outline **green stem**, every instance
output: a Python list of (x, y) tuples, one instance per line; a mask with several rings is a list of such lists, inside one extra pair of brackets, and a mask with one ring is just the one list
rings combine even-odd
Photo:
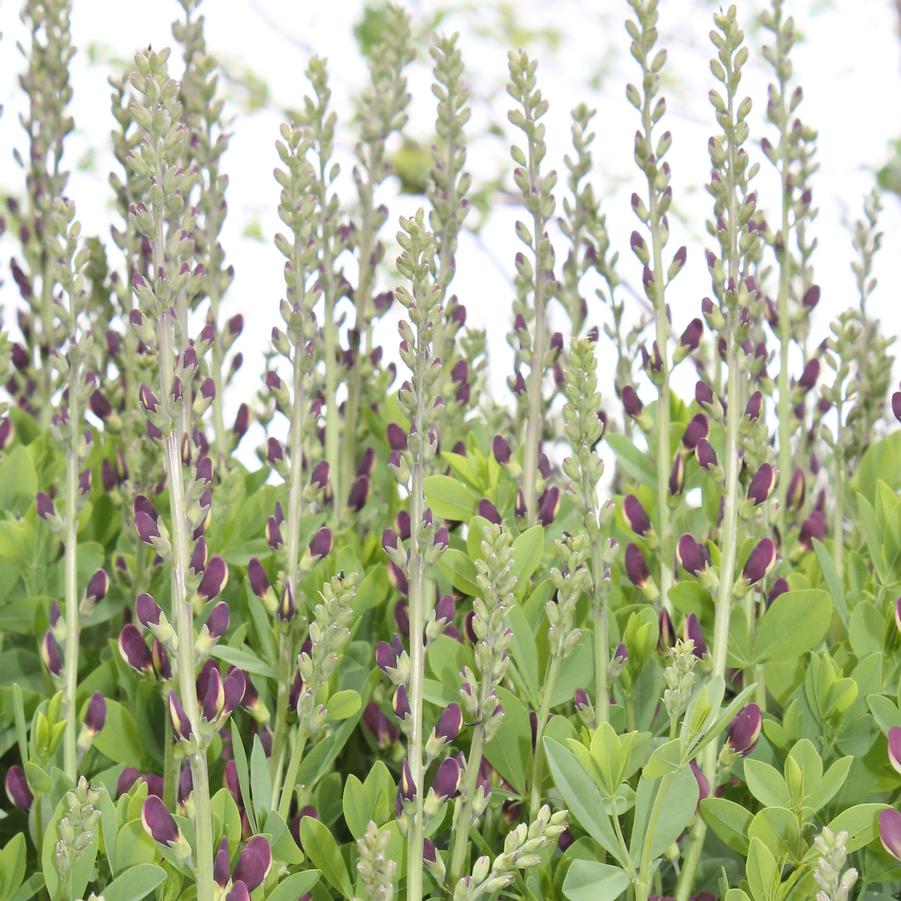
[(542, 794), (541, 790), (544, 773), (544, 756), (542, 744), (543, 733), (549, 717), (552, 696), (557, 682), (561, 660), (560, 654), (554, 654), (551, 659), (542, 691), (542, 699), (538, 714), (535, 737), (531, 783), (530, 815), (532, 819), (536, 817), (541, 806)]
[(79, 420), (76, 400), (77, 388), (73, 381), (79, 377), (77, 371), (72, 374), (69, 394), (72, 399), (72, 407), (69, 412), (70, 424), (70, 444), (67, 463), (66, 482), (65, 594), (65, 612), (66, 634), (64, 658), (64, 694), (63, 715), (65, 719), (64, 750), (64, 772), (74, 783), (77, 773), (77, 736), (78, 722), (76, 702), (79, 648), (79, 619), (77, 573), (77, 516), (78, 462), (77, 445), (80, 438), (78, 427)]
[[(279, 793), (278, 811), (283, 820), (287, 820), (290, 810), (291, 801), (293, 797), (299, 767), (307, 739), (305, 727), (301, 723), (296, 731), (292, 747), (291, 754), (284, 782)], [(275, 796), (272, 803), (275, 807)]]
[(843, 556), (844, 512), (844, 494), (845, 464), (843, 438), (842, 405), (840, 401), (837, 405), (837, 427), (835, 445), (835, 476), (833, 506), (833, 562), (840, 585), (843, 585), (844, 562)]
[(609, 680), (608, 676), (609, 658), (609, 638), (607, 605), (601, 583), (603, 562), (600, 549), (597, 538), (592, 544), (592, 555), (594, 594), (592, 609), (594, 622), (595, 696), (596, 725), (609, 721)]
[(174, 810), (177, 802), (178, 774), (175, 759), (171, 720), (170, 716), (165, 716), (164, 741), (164, 786), (163, 799), (167, 808)]
[[(791, 339), (791, 325), (789, 300), (791, 267), (788, 247), (789, 235), (789, 215), (791, 203), (790, 191), (787, 186), (788, 172), (788, 162), (783, 151), (781, 175), (782, 187), (782, 217), (780, 235), (782, 250), (779, 262), (779, 287), (777, 304), (778, 314), (779, 354), (780, 366), (778, 376), (778, 455), (780, 478), (777, 487), (777, 494), (780, 510), (786, 510), (786, 499), (791, 467), (791, 438), (794, 416), (791, 405), (789, 367), (789, 355)], [(784, 96), (784, 81), (780, 79), (781, 90)]]
[(288, 737), (287, 712), (290, 688), (292, 683), (291, 670), (293, 659), (292, 651), (293, 641), (290, 635), (292, 625), (280, 623), (277, 681), (277, 691), (275, 715), (275, 730), (273, 739), (272, 764), (272, 804), (274, 810), (277, 804), (277, 790), (280, 785), (285, 756), (285, 747)]
[(484, 744), (484, 729), (480, 722), (475, 726), (468, 756), (465, 778), (461, 791), (459, 805), (455, 812), (450, 871), (449, 885), (452, 889), (462, 876), (469, 847), (469, 836), (472, 818), (472, 802), (475, 794)]

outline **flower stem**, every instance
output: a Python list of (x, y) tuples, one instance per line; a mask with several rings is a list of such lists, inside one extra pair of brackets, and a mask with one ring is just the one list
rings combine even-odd
[[(293, 797), (298, 771), (307, 739), (306, 730), (301, 724), (295, 734), (289, 762), (284, 781), (277, 794), (281, 797), (276, 806), (282, 819), (287, 820), (290, 810), (291, 801)], [(273, 809), (275, 809), (276, 801), (274, 792), (273, 799)]]
[(650, 812), (644, 839), (638, 876), (635, 886), (635, 895), (636, 901), (648, 901), (650, 890), (650, 879), (649, 870), (651, 862), (651, 850), (659, 817), (662, 810), (662, 804), (668, 792), (673, 774), (666, 774), (661, 780)]
[[(73, 385), (69, 392), (74, 402), (69, 412), (70, 424), (70, 444), (66, 473), (66, 527), (65, 550), (65, 613), (66, 635), (64, 663), (64, 696), (63, 715), (66, 721), (64, 740), (64, 772), (74, 783), (77, 773), (77, 737), (78, 721), (76, 703), (79, 645), (79, 613), (77, 575), (77, 516), (78, 464), (77, 443), (80, 437), (78, 427), (79, 419), (76, 404), (77, 391)], [(73, 379), (78, 378), (78, 371), (72, 374)]]
[(530, 818), (534, 819), (537, 815), (541, 805), (542, 796), (541, 789), (544, 773), (544, 754), (542, 744), (542, 739), (550, 712), (551, 700), (557, 681), (561, 660), (559, 654), (554, 654), (549, 665), (542, 691), (542, 700), (537, 719), (531, 781)]
[(455, 811), (449, 883), (450, 886), (455, 886), (463, 874), (468, 848), (474, 795), (477, 788), (478, 773), (480, 769), (484, 744), (484, 728), (480, 722), (474, 727), (466, 768), (465, 781), (461, 789), (459, 806)]

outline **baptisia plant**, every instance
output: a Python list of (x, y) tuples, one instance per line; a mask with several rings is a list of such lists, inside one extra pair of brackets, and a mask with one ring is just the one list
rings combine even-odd
[[(83, 233), (76, 212), (62, 158), (72, 129), (70, 1), (26, 0), (24, 183), (6, 198), (0, 224), (18, 244), (8, 272), (21, 306), (0, 347), (0, 759), (7, 806), (0, 816), (0, 899), (266, 901), (517, 898), (580, 901), (888, 901), (901, 888), (901, 430), (901, 386), (892, 386), (892, 336), (875, 319), (882, 197), (870, 191), (848, 242), (856, 295), (826, 330), (812, 313), (836, 290), (817, 281), (817, 133), (799, 117), (803, 99), (793, 61), (803, 30), (777, 0), (763, 14), (759, 55), (741, 31), (751, 10), (730, 6), (712, 15), (706, 232), (699, 240), (675, 218), (665, 87), (675, 74), (662, 47), (659, 0), (631, 0), (626, 32), (638, 77), (620, 102), (637, 116), (630, 204), (637, 230), (623, 233), (602, 161), (616, 136), (586, 103), (576, 103), (561, 141), (531, 45), (509, 53), (501, 98), (464, 63), (471, 33), (434, 36), (418, 8), (367, 8), (357, 33), (370, 77), (345, 110), (325, 56), (309, 55), (275, 141), (282, 296), (252, 298), (269, 331), (260, 389), (242, 392), (242, 301), (222, 245), (231, 183), (258, 178), (256, 169), (226, 169), (230, 131), (244, 127), (242, 103), (267, 104), (262, 86), (215, 61), (200, 0), (182, 0), (172, 32), (184, 63), (176, 82), (169, 50), (141, 50), (127, 75), (114, 74), (110, 241)], [(499, 200), (511, 206), (517, 244), (509, 287), (482, 297), (461, 274), (488, 245)], [(497, 326), (509, 305), (507, 391), (492, 391), (483, 325)], [(511, 146), (510, 172), (487, 173), (474, 155), (504, 133)], [(688, 297), (676, 279), (690, 257), (708, 272), (707, 296)], [(431, 78), (436, 114), (420, 122), (420, 80)], [(745, 97), (760, 60), (771, 82), (763, 99)], [(397, 346), (379, 346), (387, 323), (398, 326)]]

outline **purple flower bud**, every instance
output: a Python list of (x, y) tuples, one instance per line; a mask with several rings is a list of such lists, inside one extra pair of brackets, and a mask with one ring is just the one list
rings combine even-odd
[(387, 672), (392, 669), (396, 669), (398, 660), (398, 651), (393, 645), (381, 640), (377, 645), (375, 651), (375, 657), (377, 665), (383, 672)]
[(453, 741), (459, 734), (463, 725), (462, 712), (458, 703), (452, 703), (443, 710), (435, 727), (435, 735), (441, 740), (447, 742)]
[(803, 306), (808, 310), (812, 310), (818, 303), (820, 299), (821, 291), (820, 287), (817, 285), (811, 285), (805, 292), (802, 299)]
[(18, 765), (13, 765), (7, 771), (4, 782), (6, 794), (11, 804), (18, 809), (26, 812), (30, 810), (34, 799), (22, 767)]
[(812, 546), (813, 538), (821, 541), (825, 538), (826, 526), (825, 516), (822, 510), (816, 509), (802, 522), (799, 537), (799, 544), (803, 547), (809, 550)]
[(502, 521), (499, 513), (493, 503), (484, 498), (479, 501), (477, 510), (478, 514), (485, 519), (494, 524), (500, 525)]
[(696, 350), (700, 343), (701, 338), (703, 334), (703, 321), (699, 318), (694, 318), (688, 325), (680, 337), (680, 344), (684, 347), (691, 351)]
[(889, 762), (899, 775), (901, 775), (901, 727), (891, 727), (888, 733), (888, 754)]
[(401, 776), (398, 786), (399, 797), (406, 801), (412, 801), (416, 798), (417, 787), (413, 780), (408, 760), (405, 756), (402, 763)]
[(651, 527), (650, 521), (646, 512), (639, 500), (634, 495), (630, 494), (624, 498), (623, 505), (623, 512), (633, 532), (640, 536), (644, 536), (650, 531)]
[(900, 595), (896, 601), (895, 610), (895, 621), (898, 632), (901, 634), (901, 597)]
[(668, 648), (672, 648), (675, 644), (675, 632), (671, 618), (667, 610), (663, 607), (658, 617), (658, 650), (662, 653)]
[(188, 802), (193, 792), (193, 780), (190, 765), (188, 761), (184, 760), (181, 766), (177, 789), (177, 800), (179, 805), (183, 808)]
[(804, 506), (806, 484), (804, 472), (801, 468), (796, 468), (792, 474), (787, 491), (786, 500), (786, 506), (792, 509), (799, 510)]
[(139, 537), (145, 544), (152, 544), (153, 540), (160, 537), (159, 529), (155, 520), (147, 513), (142, 510), (135, 513), (135, 526)]
[(397, 423), (391, 422), (386, 429), (386, 437), (389, 447), (393, 450), (399, 451), (406, 450), (407, 446), (407, 433)]
[(282, 546), (283, 542), (279, 524), (274, 516), (270, 516), (267, 520), (266, 528), (267, 536), (267, 542), (272, 550), (276, 550)]
[(328, 554), (331, 548), (332, 540), (332, 534), (330, 529), (323, 527), (316, 534), (309, 545), (309, 549), (312, 556), (317, 559), (324, 557)]
[(789, 582), (784, 577), (780, 577), (773, 584), (767, 597), (767, 607), (780, 595), (790, 590)]
[(258, 558), (253, 557), (249, 560), (247, 573), (251, 588), (255, 595), (261, 598), (265, 597), (271, 586), (265, 571)]
[(635, 543), (631, 543), (626, 547), (625, 558), (625, 565), (627, 574), (631, 582), (637, 587), (642, 588), (647, 582), (650, 577), (647, 565), (644, 557), (639, 547)]
[(246, 690), (247, 684), (247, 678), (245, 673), (241, 670), (237, 668), (231, 668), (225, 678), (223, 687), (224, 699), (223, 714), (228, 715), (242, 704)]
[(590, 702), (587, 693), (584, 688), (580, 688), (575, 691), (573, 702), (576, 710), (580, 710), (590, 708)]
[(435, 619), (449, 624), (453, 619), (455, 614), (455, 601), (452, 595), (445, 595), (438, 600), (435, 606)]
[(290, 622), (294, 617), (296, 610), (293, 591), (291, 587), (290, 583), (286, 582), (281, 593), (277, 609), (277, 615), (280, 621), (285, 622)]
[(14, 425), (12, 419), (9, 417), (3, 417), (0, 421), (0, 450), (5, 449), (11, 444), (14, 433)]
[(135, 611), (139, 620), (145, 627), (149, 628), (156, 625), (160, 622), (162, 611), (152, 596), (146, 593), (142, 593), (137, 596), (135, 606)]
[(217, 640), (222, 637), (228, 629), (230, 618), (230, 612), (229, 605), (223, 601), (219, 601), (213, 608), (206, 622), (206, 626), (212, 639)]
[(433, 782), (432, 787), (439, 799), (443, 800), (455, 797), (458, 793), (461, 774), (461, 765), (455, 757), (448, 757), (439, 766)]
[(685, 620), (683, 626), (683, 637), (686, 641), (690, 640), (694, 643), (693, 651), (695, 657), (702, 658), (708, 653), (708, 650), (698, 618), (695, 614), (690, 614)]
[(109, 578), (106, 572), (102, 569), (98, 569), (91, 577), (88, 583), (86, 592), (86, 596), (95, 602), (99, 603), (105, 597), (109, 587)]
[(713, 404), (714, 400), (714, 395), (712, 387), (706, 381), (700, 380), (696, 383), (695, 390), (695, 401), (701, 406), (709, 406)]
[(681, 536), (677, 545), (677, 555), (682, 566), (691, 575), (697, 575), (708, 565), (708, 557), (706, 549), (688, 532)]
[(668, 489), (671, 496), (675, 496), (680, 495), (684, 487), (685, 475), (685, 459), (682, 453), (676, 453), (668, 483)]
[(709, 782), (701, 770), (694, 761), (690, 761), (690, 768), (697, 782), (699, 794), (699, 803), (710, 795), (710, 787)]
[(84, 726), (87, 731), (93, 734), (99, 733), (103, 728), (105, 724), (106, 714), (106, 703), (103, 695), (99, 692), (95, 692), (90, 699), (86, 712), (84, 722)]
[(40, 656), (45, 667), (52, 676), (59, 676), (62, 672), (62, 662), (59, 647), (53, 635), (52, 631), (48, 630), (43, 637), (40, 648)]
[(142, 806), (141, 818), (144, 829), (156, 842), (170, 847), (180, 841), (181, 837), (180, 831), (174, 819), (161, 799), (154, 795), (149, 795)]
[(682, 438), (683, 445), (689, 450), (693, 450), (700, 439), (707, 438), (709, 431), (709, 425), (707, 417), (700, 413), (695, 415), (686, 427), (685, 431)]
[(192, 737), (192, 729), (190, 721), (182, 704), (175, 691), (170, 690), (168, 694), (168, 709), (173, 732), (175, 738), (187, 741)]
[(897, 391), (892, 394), (891, 405), (893, 414), (898, 421), (901, 422), (901, 391)]
[(742, 757), (746, 757), (752, 752), (758, 741), (762, 726), (762, 718), (760, 709), (757, 704), (753, 703), (743, 708), (733, 719), (727, 727), (727, 742), (733, 750)]
[(622, 400), (625, 414), (633, 418), (640, 416), (643, 410), (643, 405), (634, 388), (630, 385), (625, 385), (622, 391)]
[(887, 853), (901, 862), (901, 812), (894, 809), (888, 809), (880, 812), (879, 819), (879, 832), (880, 840)]
[(752, 421), (758, 420), (761, 414), (763, 398), (760, 391), (755, 391), (750, 397), (745, 408), (745, 417)]
[(246, 432), (249, 426), (250, 412), (249, 407), (243, 402), (238, 409), (232, 431), (236, 438), (240, 440)]
[(159, 640), (154, 638), (151, 645), (151, 653), (152, 665), (154, 673), (159, 680), (164, 682), (169, 681), (172, 677), (171, 665), (168, 654), (165, 648)]
[(156, 412), (158, 408), (158, 401), (151, 390), (146, 384), (141, 384), (139, 391), (139, 399), (142, 407), (147, 414), (151, 414)]
[(224, 559), (217, 555), (209, 559), (198, 589), (198, 595), (206, 601), (212, 600), (224, 590), (228, 580), (228, 568)]
[(700, 438), (695, 447), (695, 453), (699, 466), (704, 469), (708, 470), (716, 466), (718, 461), (714, 450), (712, 446), (706, 438)]
[(512, 452), (509, 444), (505, 438), (500, 435), (496, 435), (493, 440), (492, 447), (493, 454), (498, 463), (502, 464), (507, 464), (511, 457)]
[(806, 363), (798, 384), (805, 392), (810, 391), (815, 385), (819, 377), (820, 371), (820, 361), (815, 357)]
[(310, 481), (310, 485), (321, 490), (327, 488), (329, 477), (329, 463), (324, 460), (318, 463), (314, 468), (311, 474)]
[(223, 711), (225, 703), (224, 686), (219, 669), (215, 665), (209, 669), (209, 676), (204, 690), (201, 711), (203, 718), (209, 722), (215, 721)]
[(767, 500), (776, 485), (777, 477), (776, 469), (770, 463), (763, 463), (759, 468), (750, 482), (747, 494), (748, 499), (754, 506), (758, 506)]
[(37, 515), (41, 518), (46, 520), (50, 516), (54, 515), (55, 511), (54, 505), (49, 495), (45, 492), (39, 492), (36, 496), (35, 502)]
[(742, 578), (750, 585), (756, 584), (767, 574), (775, 563), (776, 555), (775, 546), (772, 540), (764, 537), (752, 550), (742, 571)]
[(617, 646), (614, 652), (614, 659), (621, 664), (625, 663), (628, 658), (628, 651), (624, 642), (620, 642)]
[(272, 861), (272, 852), (268, 839), (262, 835), (255, 835), (249, 840), (240, 854), (233, 875), (233, 880), (243, 882), (248, 891), (253, 891), (264, 881), (269, 872)]
[(398, 729), (382, 711), (378, 704), (371, 701), (364, 710), (362, 717), (363, 723), (373, 737), (378, 747), (383, 750), (393, 745), (398, 739), (400, 734)]
[(395, 716), (402, 721), (406, 719), (411, 713), (407, 691), (404, 685), (402, 684), (396, 688), (393, 698), (392, 705)]
[(104, 421), (112, 414), (112, 408), (107, 398), (100, 389), (95, 389), (91, 394), (89, 400), (89, 405), (91, 410), (100, 420)]
[(228, 838), (223, 838), (220, 844), (214, 859), (213, 872), (213, 878), (215, 883), (221, 888), (225, 888), (230, 878), (231, 868), (228, 847)]
[(557, 486), (550, 486), (541, 497), (539, 504), (538, 518), (540, 523), (546, 527), (552, 523), (559, 507), (560, 499), (561, 495), (560, 490)]
[(358, 512), (362, 509), (365, 504), (368, 497), (370, 486), (369, 476), (363, 475), (356, 478), (349, 493), (347, 501), (348, 509)]
[(274, 465), (284, 459), (284, 450), (280, 442), (275, 437), (269, 437), (267, 441), (266, 456), (267, 461), (270, 465)]

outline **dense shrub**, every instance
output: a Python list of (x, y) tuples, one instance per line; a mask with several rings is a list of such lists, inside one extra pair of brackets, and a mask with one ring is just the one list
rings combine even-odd
[[(802, 119), (790, 58), (796, 28), (777, 0), (763, 18), (772, 73), (765, 135), (752, 135), (740, 77), (748, 56), (735, 8), (713, 16), (708, 241), (690, 250), (669, 244), (670, 174), (655, 0), (632, 0), (627, 29), (635, 64), (635, 229), (628, 242), (644, 273), (633, 298), (616, 273), (623, 236), (609, 234), (594, 182), (592, 110), (575, 108), (565, 184), (546, 165), (545, 110), (534, 60), (519, 50), (508, 55), (512, 181), (520, 203), (508, 397), (488, 398), (484, 335), (467, 325), (466, 298), (454, 295), (455, 254), (469, 206), (467, 79), (455, 37), (434, 38), (435, 143), (423, 210), (392, 224), (376, 198), (407, 116), (406, 65), (415, 57), (407, 13), (388, 8), (357, 117), (353, 173), (334, 164), (335, 122), (324, 59), (307, 66), (308, 97), (277, 140), (285, 297), (253, 300), (274, 322), (262, 387), (228, 424), (222, 400), (240, 365), (241, 315), (227, 316), (232, 267), (220, 244), (228, 184), (219, 167), (229, 139), (217, 74), (193, 0), (172, 30), (185, 58), (181, 83), (171, 79), (169, 51), (142, 50), (112, 94), (116, 121), (111, 243), (83, 235), (67, 191), (69, 1), (28, 0), (24, 188), (6, 201), (5, 225), (20, 243), (8, 272), (22, 299), (1, 359), (9, 399), (0, 426), (0, 750), (10, 806), (1, 824), (0, 899), (223, 899), (490, 897), (593, 899), (892, 899), (901, 889), (901, 431), (901, 391), (891, 395), (889, 344), (866, 309), (879, 242), (877, 194), (867, 197), (849, 249), (860, 294), (825, 335), (812, 334), (810, 315), (821, 295), (811, 264), (816, 133)], [(689, 252), (706, 255), (711, 295), (693, 305), (672, 288)], [(386, 362), (372, 329), (395, 303), (401, 310), (397, 364)], [(265, 434), (255, 467), (243, 466), (235, 452), (253, 420)], [(676, 366), (698, 371), (694, 397), (680, 398), (669, 385)], [(758, 157), (777, 172), (775, 195), (757, 195)], [(615, 385), (598, 385), (598, 353), (615, 358)], [(384, 258), (393, 231), (401, 248), (392, 276)], [(642, 308), (638, 327), (627, 326), (626, 303)], [(357, 190), (353, 204), (338, 202), (345, 179)]]

